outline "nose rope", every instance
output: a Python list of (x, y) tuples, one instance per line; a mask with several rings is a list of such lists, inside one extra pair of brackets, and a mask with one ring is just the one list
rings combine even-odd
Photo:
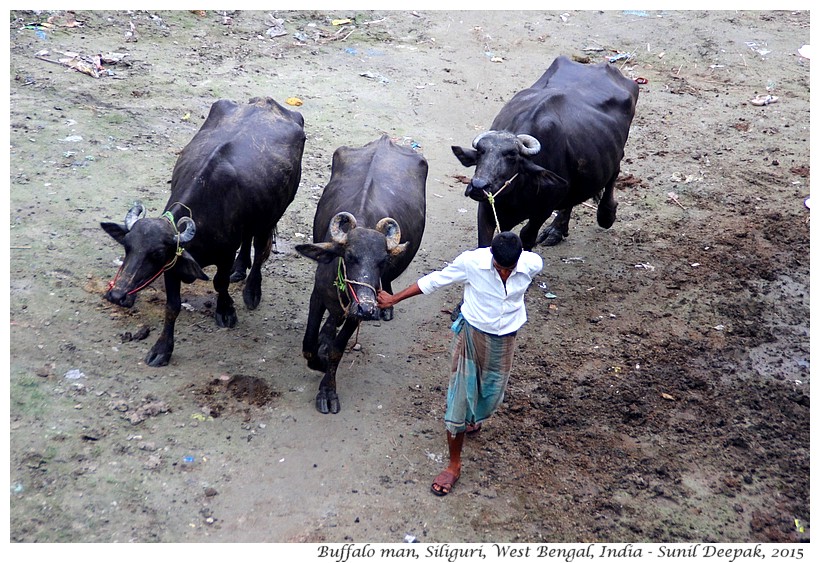
[(504, 184), (494, 195), (487, 190), (483, 190), (491, 206), (493, 213), (496, 225), (496, 231), (501, 232), (500, 224), (498, 218), (495, 206), (495, 197), (498, 195), (517, 177), (518, 173), (516, 173), (508, 180)]
[[(355, 285), (366, 287), (372, 290), (375, 296), (379, 291), (371, 285), (364, 282), (348, 279), (346, 273), (346, 266), (342, 257), (340, 256), (337, 268), (337, 275), (333, 284), (337, 289), (337, 296), (346, 318), (349, 313), (349, 308), (353, 301), (361, 303), (353, 287)], [(352, 297), (351, 302), (345, 305), (342, 300), (342, 293), (348, 290)]]

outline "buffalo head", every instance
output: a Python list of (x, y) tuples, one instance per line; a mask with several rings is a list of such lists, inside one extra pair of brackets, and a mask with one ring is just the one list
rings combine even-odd
[(328, 264), (338, 257), (342, 259), (333, 270), (334, 284), (340, 292), (345, 292), (350, 305), (347, 314), (363, 320), (378, 320), (380, 313), (376, 299), (376, 295), (381, 286), (381, 278), (390, 260), (396, 258), (406, 251), (408, 243), (400, 243), (401, 233), (399, 225), (393, 218), (385, 217), (379, 221), (374, 229), (358, 227), (355, 217), (347, 212), (339, 212), (332, 218), (329, 228), (331, 241), (296, 245), (296, 250), (301, 254), (322, 264)]
[(145, 208), (138, 202), (127, 213), (123, 225), (109, 222), (101, 222), (101, 227), (113, 238), (125, 247), (125, 256), (120, 270), (105, 294), (105, 298), (112, 303), (126, 307), (133, 306), (137, 292), (147, 286), (163, 272), (172, 268), (179, 274), (182, 281), (189, 283), (197, 279), (209, 279), (196, 262), (183, 248), (192, 240), (196, 232), (196, 225), (190, 217), (183, 217), (174, 225), (172, 215), (158, 218), (145, 218)]
[[(566, 181), (532, 161), (532, 157), (541, 151), (541, 144), (534, 136), (523, 134), (516, 135), (506, 131), (485, 131), (473, 139), (471, 150), (452, 145), (452, 151), (462, 164), (467, 167), (476, 166), (475, 172), (464, 194), (477, 201), (487, 200), (488, 194), (496, 194), (507, 184), (522, 176), (534, 176), (547, 181), (547, 185), (551, 184), (566, 185)], [(544, 185), (543, 181), (537, 185)]]

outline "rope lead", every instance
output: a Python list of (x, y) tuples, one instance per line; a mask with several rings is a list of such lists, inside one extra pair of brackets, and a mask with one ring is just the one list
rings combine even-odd
[(494, 217), (496, 225), (496, 231), (500, 233), (501, 231), (500, 224), (495, 206), (495, 196), (499, 195), (505, 188), (511, 184), (513, 180), (517, 177), (518, 173), (516, 173), (508, 180), (504, 184), (498, 191), (493, 194), (486, 190), (484, 192), (490, 205), (493, 212)]

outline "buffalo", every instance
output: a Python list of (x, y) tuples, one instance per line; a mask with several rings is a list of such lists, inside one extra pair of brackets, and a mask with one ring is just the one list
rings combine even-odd
[[(164, 326), (160, 336), (147, 355), (146, 364), (156, 367), (168, 365), (174, 348), (174, 325), (181, 308), (180, 284), (209, 279), (201, 268), (216, 265), (213, 285), (218, 294), (215, 312), (216, 324), (221, 327), (234, 327), (238, 317), (228, 290), (231, 277), (242, 279), (250, 266), (243, 292), (243, 300), (249, 309), (257, 308), (261, 298), (261, 268), (270, 253), (276, 225), (295, 196), (301, 177), (301, 163), (305, 140), (304, 121), (300, 113), (286, 109), (272, 99), (254, 97), (246, 105), (227, 100), (216, 100), (199, 131), (181, 152), (172, 173), (170, 196), (162, 214), (153, 218), (145, 217), (145, 207), (137, 202), (128, 212), (123, 225), (110, 222), (101, 223), (102, 228), (126, 249), (122, 266), (105, 294), (107, 301), (129, 308), (135, 303), (136, 293), (162, 275), (165, 283), (166, 299)], [(255, 253), (250, 263), (251, 244)]]
[(336, 387), (336, 372), (349, 340), (362, 321), (394, 318), (392, 309), (379, 310), (376, 297), (380, 288), (392, 293), (392, 283), (408, 266), (418, 251), (425, 227), (427, 162), (425, 158), (411, 149), (398, 146), (385, 135), (359, 148), (340, 147), (333, 153), (331, 177), (318, 202), (313, 225), (313, 242), (297, 245), (296, 250), (317, 263), (303, 343), (303, 354), (310, 368), (324, 373), (315, 402), (317, 410), (322, 413), (339, 413), (340, 405)]
[[(489, 131), (482, 132), (472, 141), (472, 148), (452, 147), (453, 153), (465, 167), (476, 167), (465, 194), (477, 202), (478, 246), (489, 246), (495, 230), (506, 231), (526, 220), (520, 234), (524, 248), (530, 250), (539, 242), (552, 247), (569, 235), (569, 223), (572, 207), (592, 198), (598, 202), (597, 221), (602, 228), (610, 228), (615, 221), (617, 204), (613, 193), (638, 98), (639, 86), (609, 63), (585, 65), (560, 56), (532, 86), (515, 94), (496, 116)], [(553, 223), (539, 234), (538, 230), (557, 209)]]

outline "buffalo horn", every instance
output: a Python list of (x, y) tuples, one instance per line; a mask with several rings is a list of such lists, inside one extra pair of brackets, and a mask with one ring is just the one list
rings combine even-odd
[(476, 136), (472, 142), (472, 147), (477, 149), (477, 145), (480, 140), (484, 137), (492, 133), (496, 132), (491, 130), (489, 131), (485, 131)]
[(127, 230), (130, 231), (135, 222), (140, 219), (144, 216), (146, 211), (144, 206), (137, 201), (127, 213), (125, 217), (125, 225)]
[(540, 151), (541, 146), (539, 141), (535, 137), (525, 134), (518, 134), (517, 138), (520, 144), (520, 152), (525, 155), (530, 156), (536, 154)]
[(377, 231), (385, 235), (387, 244), (387, 250), (390, 251), (394, 250), (399, 245), (401, 238), (401, 233), (399, 225), (395, 219), (389, 217), (385, 217), (378, 222), (376, 226)]
[(347, 212), (339, 212), (332, 218), (330, 225), (330, 233), (334, 242), (341, 244), (345, 244), (347, 239), (347, 233), (352, 229), (356, 227), (357, 223), (355, 217), (351, 214)]
[(179, 232), (176, 236), (177, 243), (181, 246), (191, 241), (196, 233), (196, 225), (193, 219), (186, 216), (179, 219), (177, 226)]

